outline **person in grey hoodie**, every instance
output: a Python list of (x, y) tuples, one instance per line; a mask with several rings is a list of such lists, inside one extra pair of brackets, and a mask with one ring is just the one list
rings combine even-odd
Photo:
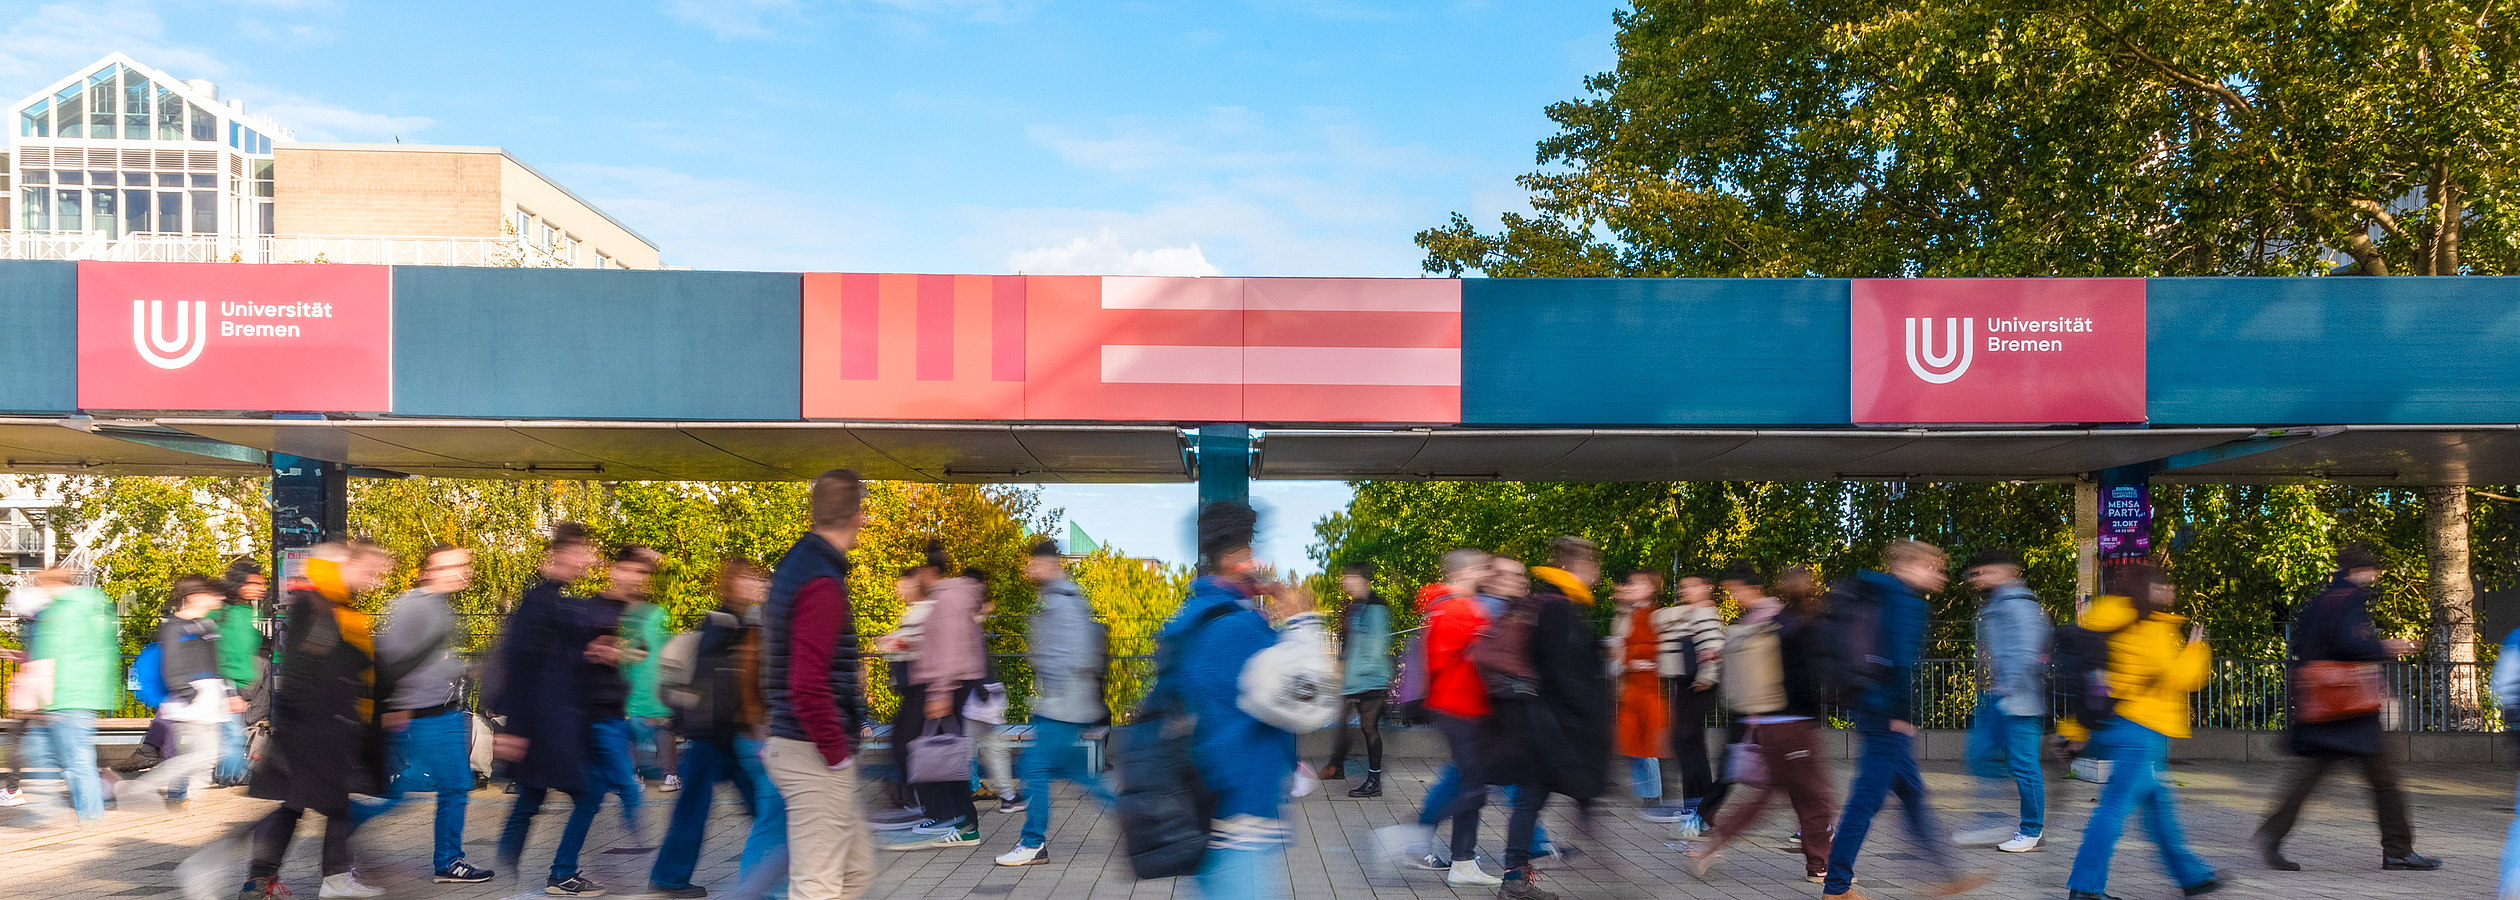
[(1118, 802), (1116, 796), (1087, 765), (1079, 742), (1080, 732), (1107, 717), (1104, 693), (1106, 634), (1078, 587), (1068, 577), (1056, 542), (1044, 539), (1033, 547), (1023, 573), (1039, 585), (1039, 605), (1028, 626), (1035, 694), (1030, 706), (1033, 740), (1022, 756), (1023, 789), (1028, 802), (1024, 827), (1017, 847), (995, 859), (1000, 866), (1040, 865), (1049, 861), (1045, 846), (1049, 823), (1052, 779), (1063, 778), (1076, 784), (1106, 808)]
[(385, 608), (385, 626), (375, 637), (380, 662), (378, 680), (388, 686), (381, 723), (387, 731), (390, 754), (387, 791), (382, 800), (354, 803), (354, 826), (399, 806), (408, 792), (435, 792), (433, 871), (434, 883), (477, 883), (490, 880), (496, 872), (473, 866), (464, 860), (463, 837), (469, 794), (475, 784), (469, 756), (472, 716), (464, 707), (460, 683), (467, 665), (458, 653), (458, 623), (451, 605), (452, 596), (470, 586), (474, 575), (471, 551), (442, 543), (428, 550), (414, 587), (394, 597)]
[(2018, 788), (2019, 822), (2001, 822), (1953, 835), (1954, 843), (1966, 846), (1994, 845), (2007, 852), (2031, 852), (2043, 849), (2044, 789), (2040, 758), (2048, 689), (2045, 676), (2054, 625), (2027, 584), (2021, 555), (2008, 549), (1988, 549), (1973, 556), (1963, 570), (1968, 583), (1986, 597), (1976, 619), (1978, 703), (1969, 736), (1968, 757), (1982, 798), (1998, 802), (2007, 778)]

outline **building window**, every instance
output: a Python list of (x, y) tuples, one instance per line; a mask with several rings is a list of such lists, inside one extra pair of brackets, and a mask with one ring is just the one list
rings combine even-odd
[(53, 104), (56, 124), (55, 132), (60, 138), (80, 138), (84, 133), (84, 93), (78, 85), (74, 84), (55, 95)]
[(218, 234), (218, 191), (191, 191), (190, 195), (191, 215), (191, 232), (195, 234)]
[(51, 192), (48, 188), (28, 187), (21, 192), (22, 228), (27, 231), (46, 232), (51, 231)]
[(128, 140), (149, 140), (152, 132), (151, 100), (155, 92), (154, 85), (137, 72), (125, 69), (122, 76), (123, 86), (124, 138)]
[(274, 179), (275, 161), (266, 159), (253, 161), (254, 177), (254, 196), (265, 198), (274, 197)]
[(215, 116), (199, 107), (188, 102), (185, 104), (189, 116), (191, 140), (210, 142), (216, 141), (217, 120)]
[(80, 225), (83, 198), (83, 191), (55, 189), (55, 199), (59, 215), (56, 220), (56, 231), (78, 232), (83, 230)]
[(123, 213), (126, 232), (146, 232), (152, 230), (153, 221), (150, 212), (151, 192), (144, 190), (125, 190), (124, 195), (124, 206)]
[(117, 239), (121, 236), (120, 221), (117, 211), (117, 191), (109, 190), (95, 190), (90, 192), (93, 205), (91, 228), (105, 233), (108, 240)]
[(183, 232), (183, 213), (182, 204), (184, 193), (176, 191), (159, 191), (157, 195), (157, 222), (156, 231), (169, 234), (179, 234)]
[(268, 202), (257, 203), (259, 229), (258, 233), (264, 235), (271, 235), (275, 233), (276, 218), (275, 213), (275, 204)]
[(109, 66), (91, 76), (88, 82), (89, 139), (112, 140), (118, 133), (115, 111), (115, 67)]
[(21, 113), (21, 137), (49, 137), (51, 133), (51, 101), (49, 97), (38, 100)]
[(554, 249), (556, 232), (550, 225), (544, 224), (540, 230), (539, 245), (546, 253)]
[(186, 102), (179, 98), (171, 88), (166, 86), (157, 86), (155, 118), (157, 124), (156, 139), (163, 141), (179, 141), (185, 138), (185, 112)]
[(514, 234), (521, 240), (527, 240), (531, 234), (532, 220), (531, 214), (519, 208), (514, 213)]

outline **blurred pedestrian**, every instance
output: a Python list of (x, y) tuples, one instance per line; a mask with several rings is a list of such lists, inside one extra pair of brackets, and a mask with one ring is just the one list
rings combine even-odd
[(766, 866), (783, 867), (787, 838), (785, 805), (761, 761), (762, 700), (759, 687), (760, 615), (769, 584), (766, 573), (747, 559), (730, 558), (722, 565), (718, 581), (719, 606), (701, 619), (686, 682), (670, 689), (681, 732), (690, 739), (690, 749), (679, 758), (682, 793), (676, 798), (669, 827), (650, 873), (650, 893), (675, 898), (706, 897), (708, 891), (691, 883), (719, 782), (731, 782), (753, 820), (739, 858), (738, 883), (753, 883)]
[(856, 791), (856, 742), (867, 719), (859, 675), (858, 643), (848, 592), (848, 552), (866, 523), (863, 483), (854, 471), (834, 468), (817, 476), (810, 489), (810, 530), (779, 560), (763, 614), (761, 681), (770, 736), (763, 749), (763, 764), (786, 802), (791, 863), (789, 884), (793, 900), (852, 900), (867, 893), (874, 876), (872, 841)]
[(1985, 597), (1976, 618), (1976, 681), (1979, 694), (1969, 735), (1968, 756), (1981, 798), (1993, 805), (2003, 801), (2008, 779), (2020, 809), (2016, 821), (1993, 821), (1984, 827), (1954, 834), (1958, 846), (1995, 846), (2004, 852), (2034, 852), (2044, 849), (2043, 828), (2045, 800), (2041, 750), (2048, 696), (2047, 671), (2053, 624), (2026, 582), (2026, 568), (2018, 552), (1999, 548), (1979, 552), (1963, 567), (1966, 582)]
[(678, 736), (672, 727), (671, 710), (664, 704), (658, 692), (658, 655), (668, 638), (667, 611), (653, 601), (644, 585), (635, 599), (630, 601), (622, 616), (620, 631), (626, 651), (636, 651), (637, 659), (625, 663), (621, 669), (628, 688), (625, 713), (631, 739), (637, 779), (656, 782), (659, 792), (671, 793), (682, 789), (678, 773)]
[(934, 766), (955, 776), (952, 780), (908, 780), (928, 818), (902, 836), (884, 842), (886, 850), (922, 850), (974, 845), (980, 841), (969, 773), (976, 749), (972, 724), (962, 714), (966, 702), (985, 677), (984, 647), (979, 625), (984, 594), (979, 581), (963, 575), (935, 580), (927, 586), (926, 597), (930, 606), (916, 638), (910, 643), (909, 680), (916, 688), (916, 698), (904, 696), (902, 703), (918, 703), (923, 711), (917, 730), (907, 736), (896, 732), (893, 743), (897, 751), (906, 749), (907, 765), (914, 771), (926, 765), (918, 756), (923, 752), (944, 753), (947, 741), (920, 747), (919, 739), (931, 736), (959, 736), (960, 766)]
[(1721, 655), (1726, 633), (1715, 594), (1715, 578), (1701, 574), (1689, 574), (1679, 578), (1676, 605), (1655, 611), (1653, 621), (1660, 640), (1659, 668), (1669, 680), (1668, 745), (1680, 778), (1681, 798), (1676, 817), (1666, 810), (1649, 820), (1675, 822), (1681, 839), (1697, 838), (1706, 829), (1700, 807), (1719, 793), (1715, 765), (1708, 752), (1706, 724), (1720, 697)]
[[(600, 807), (602, 792), (613, 786), (606, 770), (598, 769), (594, 721), (599, 693), (612, 689), (618, 703), (617, 639), (611, 620), (601, 618), (590, 599), (567, 594), (567, 587), (593, 570), (598, 555), (589, 531), (577, 522), (554, 524), (535, 578), (505, 620), (499, 650), (501, 683), (488, 704), (490, 713), (506, 720), (494, 743), (496, 756), (508, 762), (517, 797), (505, 821), (496, 851), (501, 869), (517, 869), (532, 822), (552, 790), (570, 797), (573, 807), (548, 870), (544, 893), (554, 896), (603, 896), (604, 886), (582, 875), (578, 857)], [(613, 685), (597, 684), (607, 676)]]
[(1109, 716), (1104, 698), (1106, 632), (1096, 620), (1081, 590), (1068, 577), (1056, 541), (1042, 540), (1032, 548), (1023, 573), (1038, 585), (1039, 605), (1030, 622), (1028, 639), (1034, 676), (1034, 694), (1030, 707), (1033, 741), (1022, 757), (1025, 821), (1017, 846), (994, 860), (1000, 866), (1030, 866), (1049, 862), (1046, 841), (1051, 815), (1053, 779), (1066, 779), (1078, 785), (1090, 799), (1107, 808), (1117, 803), (1116, 795), (1087, 764), (1079, 740), (1082, 731)]
[(160, 681), (166, 694), (157, 711), (157, 718), (172, 725), (172, 750), (164, 761), (138, 778), (122, 781), (117, 792), (118, 806), (128, 809), (182, 799), (195, 781), (208, 778), (218, 761), (220, 727), (243, 711), (245, 704), (235, 686), (220, 674), (222, 634), (210, 615), (226, 603), (226, 586), (200, 575), (181, 575), (173, 580), (168, 615), (156, 630)]
[[(1589, 817), (1591, 804), (1606, 787), (1611, 732), (1608, 689), (1602, 655), (1581, 608), (1593, 604), (1592, 586), (1600, 579), (1599, 548), (1589, 540), (1564, 535), (1551, 541), (1551, 565), (1530, 570), (1529, 594), (1512, 602), (1494, 628), (1505, 629), (1526, 616), (1525, 645), (1519, 648), (1534, 679), (1530, 693), (1491, 691), (1494, 722), (1499, 739), (1489, 778), (1494, 783), (1514, 786), (1500, 896), (1514, 900), (1554, 900), (1555, 895), (1538, 887), (1538, 872), (1533, 866), (1537, 819), (1552, 792), (1577, 800), (1580, 815)], [(1499, 558), (1495, 578), (1506, 583), (1523, 578), (1520, 564)], [(1493, 677), (1487, 650), (1483, 647), (1478, 656)]]
[(399, 806), (410, 792), (434, 793), (432, 876), (433, 883), (477, 883), (490, 880), (497, 873), (468, 864), (463, 846), (468, 799), (475, 783), (470, 761), (472, 716), (465, 707), (462, 685), (467, 666), (459, 651), (460, 631), (451, 598), (471, 585), (474, 575), (472, 552), (442, 543), (426, 551), (414, 587), (394, 597), (386, 606), (384, 628), (376, 638), (379, 660), (378, 691), (385, 695), (381, 720), (388, 737), (390, 778), (381, 800), (359, 803), (355, 819), (361, 823)]
[[(251, 559), (239, 559), (230, 565), (221, 579), (229, 588), (225, 604), (212, 615), (220, 631), (220, 674), (249, 697), (262, 680), (266, 661), (262, 654), (264, 635), (259, 628), (268, 581), (259, 564)], [(250, 775), (246, 730), (257, 718), (241, 715), (221, 724), (221, 754), (213, 776), (213, 785), (242, 785)]]
[[(2350, 761), (2358, 763), (2370, 786), (2380, 833), (2383, 871), (2418, 871), (2439, 869), (2441, 862), (2416, 853), (2406, 793), (2400, 779), (2400, 763), (2384, 747), (2379, 704), (2375, 701), (2366, 713), (2306, 722), (2302, 690), (2296, 687), (2287, 748), (2301, 758), (2289, 767), (2268, 815), (2254, 837), (2265, 866), (2280, 871), (2299, 871), (2300, 865), (2287, 859), (2281, 851), (2305, 802), (2334, 766)], [(2419, 651), (2419, 641), (2380, 637), (2369, 610), (2383, 566), (2378, 556), (2362, 544), (2349, 544), (2338, 552), (2338, 569), (2325, 590), (2303, 607), (2291, 634), (2295, 681), (2315, 667), (2330, 666), (2346, 670), (2362, 684), (2378, 684), (2377, 663)]]
[(1833, 836), (1824, 896), (1852, 896), (1853, 866), (1876, 816), (1892, 793), (1900, 799), (1907, 828), (1938, 877), (1929, 890), (1946, 895), (1971, 891), (1990, 880), (1985, 873), (1960, 874), (1950, 856), (1948, 840), (1928, 800), (1915, 753), (1914, 671), (1925, 634), (1927, 607), (1924, 596), (1941, 590), (1948, 583), (1947, 556), (1939, 547), (1912, 540), (1892, 541), (1882, 552), (1885, 571), (1864, 570), (1830, 597), (1832, 620), (1852, 633), (1831, 634), (1831, 642), (1856, 654), (1841, 662), (1840, 690), (1855, 689), (1854, 720), (1861, 755), (1847, 801)]
[[(1628, 778), (1632, 794), (1639, 800), (1647, 821), (1677, 822), (1683, 814), (1679, 807), (1663, 807), (1663, 759), (1671, 755), (1676, 735), (1671, 716), (1678, 704), (1665, 701), (1662, 671), (1662, 640), (1655, 623), (1662, 587), (1661, 573), (1637, 569), (1618, 578), (1612, 592), (1618, 609), (1604, 647), (1611, 662), (1617, 700), (1616, 735), (1617, 752), (1629, 760)], [(1703, 721), (1697, 735), (1703, 752)]]
[(27, 661), (11, 679), (11, 708), (43, 710), (40, 721), (31, 723), (27, 734), (35, 750), (26, 754), (28, 766), (57, 766), (65, 785), (65, 804), (80, 825), (102, 819), (104, 795), (95, 755), (96, 721), (100, 713), (121, 707), (123, 674), (113, 602), (93, 586), (80, 584), (79, 572), (63, 566), (35, 572), (34, 586), (13, 592), (10, 603), (18, 615), (37, 617)]
[(1754, 824), (1775, 795), (1784, 793), (1796, 815), (1805, 879), (1816, 884), (1825, 881), (1831, 845), (1831, 818), (1835, 813), (1820, 737), (1825, 699), (1822, 669), (1816, 662), (1827, 654), (1827, 620), (1816, 580), (1807, 567), (1793, 567), (1780, 574), (1777, 596), (1768, 596), (1760, 588), (1757, 568), (1747, 561), (1737, 561), (1724, 576), (1726, 590), (1742, 608), (1740, 619), (1728, 632), (1726, 656), (1730, 661), (1724, 693), (1729, 711), (1747, 727), (1745, 742), (1756, 749), (1763, 776), (1749, 780), (1750, 796), (1728, 802), (1702, 845), (1692, 852), (1699, 877), (1704, 878), (1723, 849)]
[[(1479, 868), (1476, 847), (1482, 810), (1489, 806), (1492, 757), (1499, 739), (1493, 729), (1490, 690), (1471, 659), (1471, 652), (1479, 637), (1504, 610), (1506, 600), (1493, 597), (1496, 568), (1508, 564), (1482, 551), (1463, 549), (1446, 553), (1447, 591), (1426, 607), (1425, 662), (1430, 683), (1426, 703), (1451, 759), (1444, 775), (1429, 792), (1418, 830), (1429, 849), (1425, 867), (1445, 870), (1447, 883), (1456, 887), (1499, 885), (1502, 879)], [(1452, 827), (1448, 848), (1439, 851), (1432, 846), (1435, 825), (1450, 820)]]
[(636, 726), (630, 711), (636, 694), (633, 668), (649, 662), (653, 637), (631, 619), (638, 607), (649, 604), (650, 589), (661, 555), (649, 547), (632, 544), (616, 548), (606, 569), (607, 587), (587, 601), (588, 625), (610, 651), (607, 658), (588, 657), (586, 673), (588, 723), (592, 735), (590, 785), (600, 803), (602, 794), (617, 794), (623, 823), (636, 846), (643, 831), (644, 788), (635, 761)]
[[(2509, 633), (2501, 644), (2491, 678), (2492, 690), (2502, 709), (2520, 709), (2520, 628)], [(2498, 891), (2501, 900), (2520, 900), (2520, 817), (2515, 817), (2507, 829), (2502, 852)], [(2511, 734), (2520, 739), (2520, 730), (2512, 730)], [(2515, 806), (2520, 808), (2520, 799), (2515, 799)]]
[(386, 789), (384, 741), (373, 712), (376, 693), (373, 618), (353, 607), (355, 593), (375, 589), (392, 562), (390, 553), (362, 540), (347, 547), (319, 545), (304, 562), (303, 587), (290, 591), (282, 634), (280, 688), (272, 697), (272, 751), (260, 762), (249, 787), (249, 796), (282, 803), (254, 826), (250, 867), (238, 900), (286, 897), (277, 875), (300, 820), (310, 810), (326, 818), (321, 850), (322, 898), (378, 897), (383, 890), (363, 883), (353, 873), (349, 839), (354, 828), (350, 794), (378, 794)]
[(2162, 771), (2170, 739), (2189, 737), (2191, 725), (2190, 695), (2210, 678), (2211, 649), (2204, 639), (2204, 627), (2171, 612), (2177, 597), (2163, 570), (2147, 561), (2114, 565), (2109, 595), (2094, 599), (2081, 618), (2080, 627), (2106, 636), (2106, 681), (2115, 700), (2113, 720), (2094, 729), (2092, 742), (2113, 764), (2082, 837), (2067, 882), (2069, 900), (2105, 900), (2112, 858), (2129, 814), (2142, 810), (2142, 822), (2172, 879), (2189, 898), (2211, 893), (2224, 886), (2217, 872), (2186, 845), (2171, 784)]
[[(1348, 793), (1357, 798), (1380, 797), (1384, 746), (1380, 723), (1389, 700), (1392, 669), (1390, 648), (1393, 623), (1392, 609), (1370, 584), (1375, 570), (1370, 562), (1353, 562), (1342, 566), (1341, 587), (1348, 599), (1340, 632), (1341, 657), (1344, 661), (1341, 690), (1343, 711), (1354, 709), (1364, 740), (1368, 769), (1366, 780)], [(1329, 760), (1318, 776), (1324, 780), (1344, 780), (1351, 734), (1342, 721), (1332, 723), (1335, 734)]]

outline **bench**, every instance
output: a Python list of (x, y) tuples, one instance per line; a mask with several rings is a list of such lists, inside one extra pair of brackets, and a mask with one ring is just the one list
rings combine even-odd
[[(892, 727), (888, 722), (863, 726), (857, 748), (862, 753), (883, 752), (882, 776), (890, 777), (897, 762), (893, 753)], [(1109, 734), (1109, 728), (1097, 726), (1082, 730), (1078, 745), (1085, 749), (1089, 771), (1100, 772), (1105, 770), (1105, 747)], [(1034, 727), (1029, 724), (990, 725), (992, 736), (1001, 740), (1018, 753), (1034, 739)], [(875, 781), (877, 774), (870, 763), (868, 778)]]

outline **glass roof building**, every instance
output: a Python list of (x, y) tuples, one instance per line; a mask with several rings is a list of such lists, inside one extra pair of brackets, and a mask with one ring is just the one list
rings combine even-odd
[(287, 128), (220, 97), (217, 85), (203, 80), (183, 81), (117, 52), (13, 104), (5, 115), (14, 129), (0, 165), (0, 258), (107, 259), (164, 261), (323, 262), (612, 268), (660, 268), (654, 244), (497, 147), (301, 143)]

